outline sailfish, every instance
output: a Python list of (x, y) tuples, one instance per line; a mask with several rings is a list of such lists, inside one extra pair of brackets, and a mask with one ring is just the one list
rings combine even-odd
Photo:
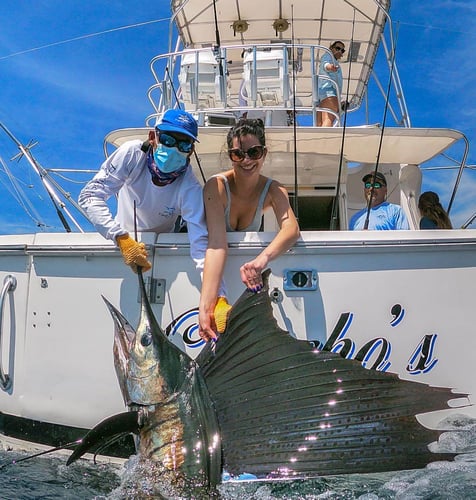
[(427, 445), (438, 439), (439, 432), (422, 426), (415, 415), (447, 408), (449, 400), (466, 396), (445, 388), (400, 379), (397, 375), (363, 368), (358, 361), (346, 359), (336, 353), (316, 349), (310, 342), (296, 339), (280, 328), (274, 316), (269, 291), (267, 270), (263, 275), (264, 288), (258, 293), (245, 290), (231, 309), (225, 330), (215, 343), (209, 341), (195, 361), (170, 341), (153, 316), (140, 270), (138, 274), (141, 297), (141, 313), (137, 329), (133, 328), (119, 311), (105, 299), (115, 324), (114, 353), (116, 372), (128, 411), (105, 420), (90, 431), (68, 459), (68, 465), (103, 440), (124, 432), (137, 434), (137, 454), (159, 464), (163, 479), (181, 492), (197, 489), (214, 492), (225, 469), (233, 477), (245, 472), (260, 478), (300, 478), (331, 474), (365, 473), (420, 468), (432, 461), (453, 457), (431, 453)]

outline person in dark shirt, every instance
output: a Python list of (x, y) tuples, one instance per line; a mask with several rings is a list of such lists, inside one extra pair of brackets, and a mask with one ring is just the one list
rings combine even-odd
[(418, 207), (422, 216), (419, 225), (420, 229), (452, 229), (452, 225), (448, 215), (440, 203), (438, 195), (434, 192), (428, 191), (421, 194), (418, 203)]

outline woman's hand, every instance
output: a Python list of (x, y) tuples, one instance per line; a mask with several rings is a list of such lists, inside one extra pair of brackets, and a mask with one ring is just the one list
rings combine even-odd
[(207, 342), (213, 339), (215, 340), (217, 339), (217, 335), (215, 331), (216, 329), (213, 313), (209, 313), (200, 311), (199, 314), (199, 335), (203, 340)]
[(240, 269), (241, 280), (250, 291), (256, 292), (260, 291), (263, 287), (262, 272), (268, 264), (268, 260), (267, 257), (263, 255), (260, 255), (253, 260), (244, 264)]

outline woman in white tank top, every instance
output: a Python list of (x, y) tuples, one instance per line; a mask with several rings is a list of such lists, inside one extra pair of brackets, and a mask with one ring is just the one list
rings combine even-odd
[[(259, 231), (263, 211), (270, 208), (274, 210), (280, 229), (269, 245), (256, 257), (243, 265), (240, 269), (241, 280), (249, 289), (255, 292), (260, 291), (263, 285), (261, 274), (271, 261), (292, 247), (300, 235), (298, 223), (290, 205), (286, 188), (279, 183), (262, 175), (261, 172), (267, 153), (263, 120), (257, 119), (241, 119), (229, 132), (227, 136), (228, 154), (232, 163), (232, 169), (209, 179), (204, 188), (204, 200), (208, 231), (208, 246), (206, 254), (200, 302), (199, 322), (200, 326), (200, 336), (206, 340), (213, 338), (224, 330), (226, 317), (217, 317), (216, 305), (227, 301), (219, 300), (218, 292), (226, 261), (228, 244), (226, 233), (233, 231)], [(224, 307), (225, 313), (220, 307), (220, 314), (225, 315), (229, 307)]]

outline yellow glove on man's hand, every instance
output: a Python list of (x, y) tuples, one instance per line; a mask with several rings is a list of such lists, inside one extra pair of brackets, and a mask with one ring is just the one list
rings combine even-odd
[(215, 324), (217, 329), (217, 333), (222, 334), (225, 330), (228, 317), (230, 310), (232, 307), (227, 301), (226, 297), (220, 296), (217, 301), (215, 306), (214, 313)]
[(152, 266), (147, 258), (148, 254), (144, 243), (139, 243), (132, 238), (127, 234), (116, 237), (117, 244), (123, 256), (125, 264), (129, 265), (136, 274), (137, 272), (137, 267), (140, 266), (143, 272), (150, 270)]

